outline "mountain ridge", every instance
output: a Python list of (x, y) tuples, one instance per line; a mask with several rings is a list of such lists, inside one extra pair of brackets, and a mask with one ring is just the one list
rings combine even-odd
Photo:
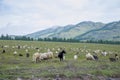
[[(101, 40), (99, 39), (103, 40), (113, 40), (116, 41), (114, 37), (114, 40), (113, 37), (120, 36), (119, 29), (120, 31), (120, 21), (116, 21), (108, 23), (104, 24), (106, 23), (96, 22), (88, 21), (84, 21), (77, 24), (73, 25), (59, 26), (55, 27), (57, 28), (49, 28), (41, 31), (37, 31), (37, 32), (26, 35), (27, 37), (36, 38), (36, 39), (41, 38), (51, 38), (55, 37), (58, 38), (62, 38), (71, 39), (69, 38), (80, 40)], [(117, 39), (117, 41), (120, 41), (120, 39)], [(108, 39), (108, 35), (109, 37), (109, 39)], [(108, 34), (112, 34), (110, 35)], [(106, 34), (103, 34), (104, 33)]]

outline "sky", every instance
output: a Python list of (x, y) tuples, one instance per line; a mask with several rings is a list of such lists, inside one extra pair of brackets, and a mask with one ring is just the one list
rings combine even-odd
[(119, 21), (120, 19), (120, 0), (0, 0), (0, 36), (1, 34), (18, 35), (24, 35), (35, 32), (37, 31), (46, 29), (52, 27), (60, 26), (64, 26), (70, 24), (76, 24), (83, 21), (88, 21), (101, 22), (106, 23), (114, 21)]

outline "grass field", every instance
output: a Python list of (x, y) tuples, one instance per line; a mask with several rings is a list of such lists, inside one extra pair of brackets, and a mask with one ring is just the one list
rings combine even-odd
[[(62, 79), (60, 80), (105, 80), (109, 78), (120, 79), (120, 61), (112, 62), (110, 62), (108, 58), (110, 57), (114, 57), (115, 52), (116, 53), (120, 56), (120, 45), (101, 44), (80, 43), (75, 43), (57, 42), (47, 42), (29, 41), (10, 41), (4, 40), (6, 41), (1, 40), (0, 43), (0, 80), (17, 80), (17, 78), (22, 78), (22, 80), (39, 80), (39, 78), (42, 80), (52, 80), (58, 77)], [(49, 60), (45, 60), (38, 63), (34, 63), (32, 60), (32, 54), (38, 51), (34, 48), (39, 48), (40, 50), (40, 52), (46, 52), (49, 47), (54, 53), (54, 55), (56, 55), (55, 51), (60, 47), (65, 48), (66, 52), (65, 57), (66, 57), (64, 61), (62, 62), (60, 62), (58, 58), (54, 58)], [(92, 53), (95, 50), (106, 50), (107, 52), (111, 52), (113, 53), (106, 56), (103, 56), (99, 54), (99, 60), (97, 61), (90, 61), (86, 60), (85, 56), (86, 52), (84, 51), (82, 52), (81, 50), (87, 50)], [(12, 52), (17, 51), (19, 55), (20, 52), (24, 56), (18, 56), (18, 55), (14, 56)], [(78, 52), (79, 52), (78, 59), (76, 60), (73, 59), (73, 55), (77, 53)], [(30, 56), (28, 59), (26, 56), (26, 48), (30, 54)], [(19, 49), (17, 47), (19, 45), (23, 47)], [(4, 53), (2, 53), (2, 51), (4, 48), (6, 52)], [(4, 46), (3, 48), (1, 47)], [(54, 48), (55, 50), (52, 49)]]

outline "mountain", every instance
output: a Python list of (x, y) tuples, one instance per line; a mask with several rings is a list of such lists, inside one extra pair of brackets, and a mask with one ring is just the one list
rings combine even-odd
[(104, 26), (104, 24), (100, 22), (95, 22), (87, 21), (83, 21), (85, 22), (81, 22), (75, 25), (69, 25), (63, 26), (59, 26), (55, 28), (51, 28), (44, 30), (33, 33), (26, 35), (27, 37), (38, 38), (51, 38), (55, 37), (60, 38), (64, 38), (68, 39), (71, 38), (75, 38), (75, 37), (83, 34), (89, 31), (96, 29), (98, 29)]
[(35, 39), (40, 38), (49, 38), (47, 37), (53, 34), (56, 34), (62, 31), (63, 29), (63, 27), (59, 26), (58, 26), (54, 28), (49, 28), (44, 30), (33, 33), (26, 35), (28, 37), (37, 38)]
[(56, 28), (52, 28), (52, 27), (48, 29), (40, 31), (26, 35), (27, 37), (36, 38), (36, 39), (39, 38), (52, 38), (54, 37), (59, 38), (63, 38), (70, 39), (71, 38), (79, 40), (105, 40), (116, 41), (120, 41), (120, 21), (113, 22), (105, 24), (100, 22), (85, 21), (74, 25), (58, 26)]
[(81, 35), (75, 37), (75, 39), (82, 40), (105, 40), (116, 41), (120, 41), (120, 21), (115, 21), (117, 22), (112, 22), (107, 24), (102, 27), (102, 28), (89, 31)]

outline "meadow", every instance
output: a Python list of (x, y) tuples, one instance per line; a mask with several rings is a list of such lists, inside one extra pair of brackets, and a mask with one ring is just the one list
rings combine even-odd
[[(21, 80), (55, 80), (56, 78), (60, 78), (60, 80), (105, 80), (111, 78), (117, 79), (119, 80), (120, 78), (120, 60), (119, 60), (115, 62), (111, 62), (109, 61), (109, 57), (114, 57), (115, 52), (116, 53), (120, 56), (120, 45), (102, 44), (84, 43), (56, 42), (47, 42), (41, 41), (43, 42), (37, 41), (23, 41), (5, 40), (1, 40), (0, 43), (0, 80), (18, 80), (18, 78), (21, 78)], [(55, 53), (54, 54), (54, 55), (58, 55), (54, 52), (60, 47), (65, 49), (67, 53), (65, 55), (65, 60), (61, 62), (60, 62), (58, 58), (48, 59), (50, 60), (44, 60), (40, 62), (36, 63), (32, 61), (32, 55), (36, 52), (38, 52), (38, 49), (36, 48), (39, 48), (39, 52), (46, 52), (48, 48)], [(90, 52), (92, 55), (94, 50), (104, 50), (110, 53), (111, 51), (111, 54), (109, 54), (106, 56), (104, 56), (99, 53), (98, 55), (99, 59), (98, 61), (90, 60), (86, 60), (85, 55), (87, 53), (86, 50)], [(76, 60), (73, 59), (73, 57), (76, 53), (80, 53), (78, 55), (78, 59)], [(26, 57), (26, 49), (27, 49), (29, 54), (30, 54), (30, 57)], [(18, 53), (17, 55), (13, 55), (14, 51), (15, 51)], [(4, 53), (2, 53), (3, 48), (6, 52)], [(24, 56), (19, 56), (18, 54), (21, 54)], [(17, 47), (20, 46), (20, 48)]]

